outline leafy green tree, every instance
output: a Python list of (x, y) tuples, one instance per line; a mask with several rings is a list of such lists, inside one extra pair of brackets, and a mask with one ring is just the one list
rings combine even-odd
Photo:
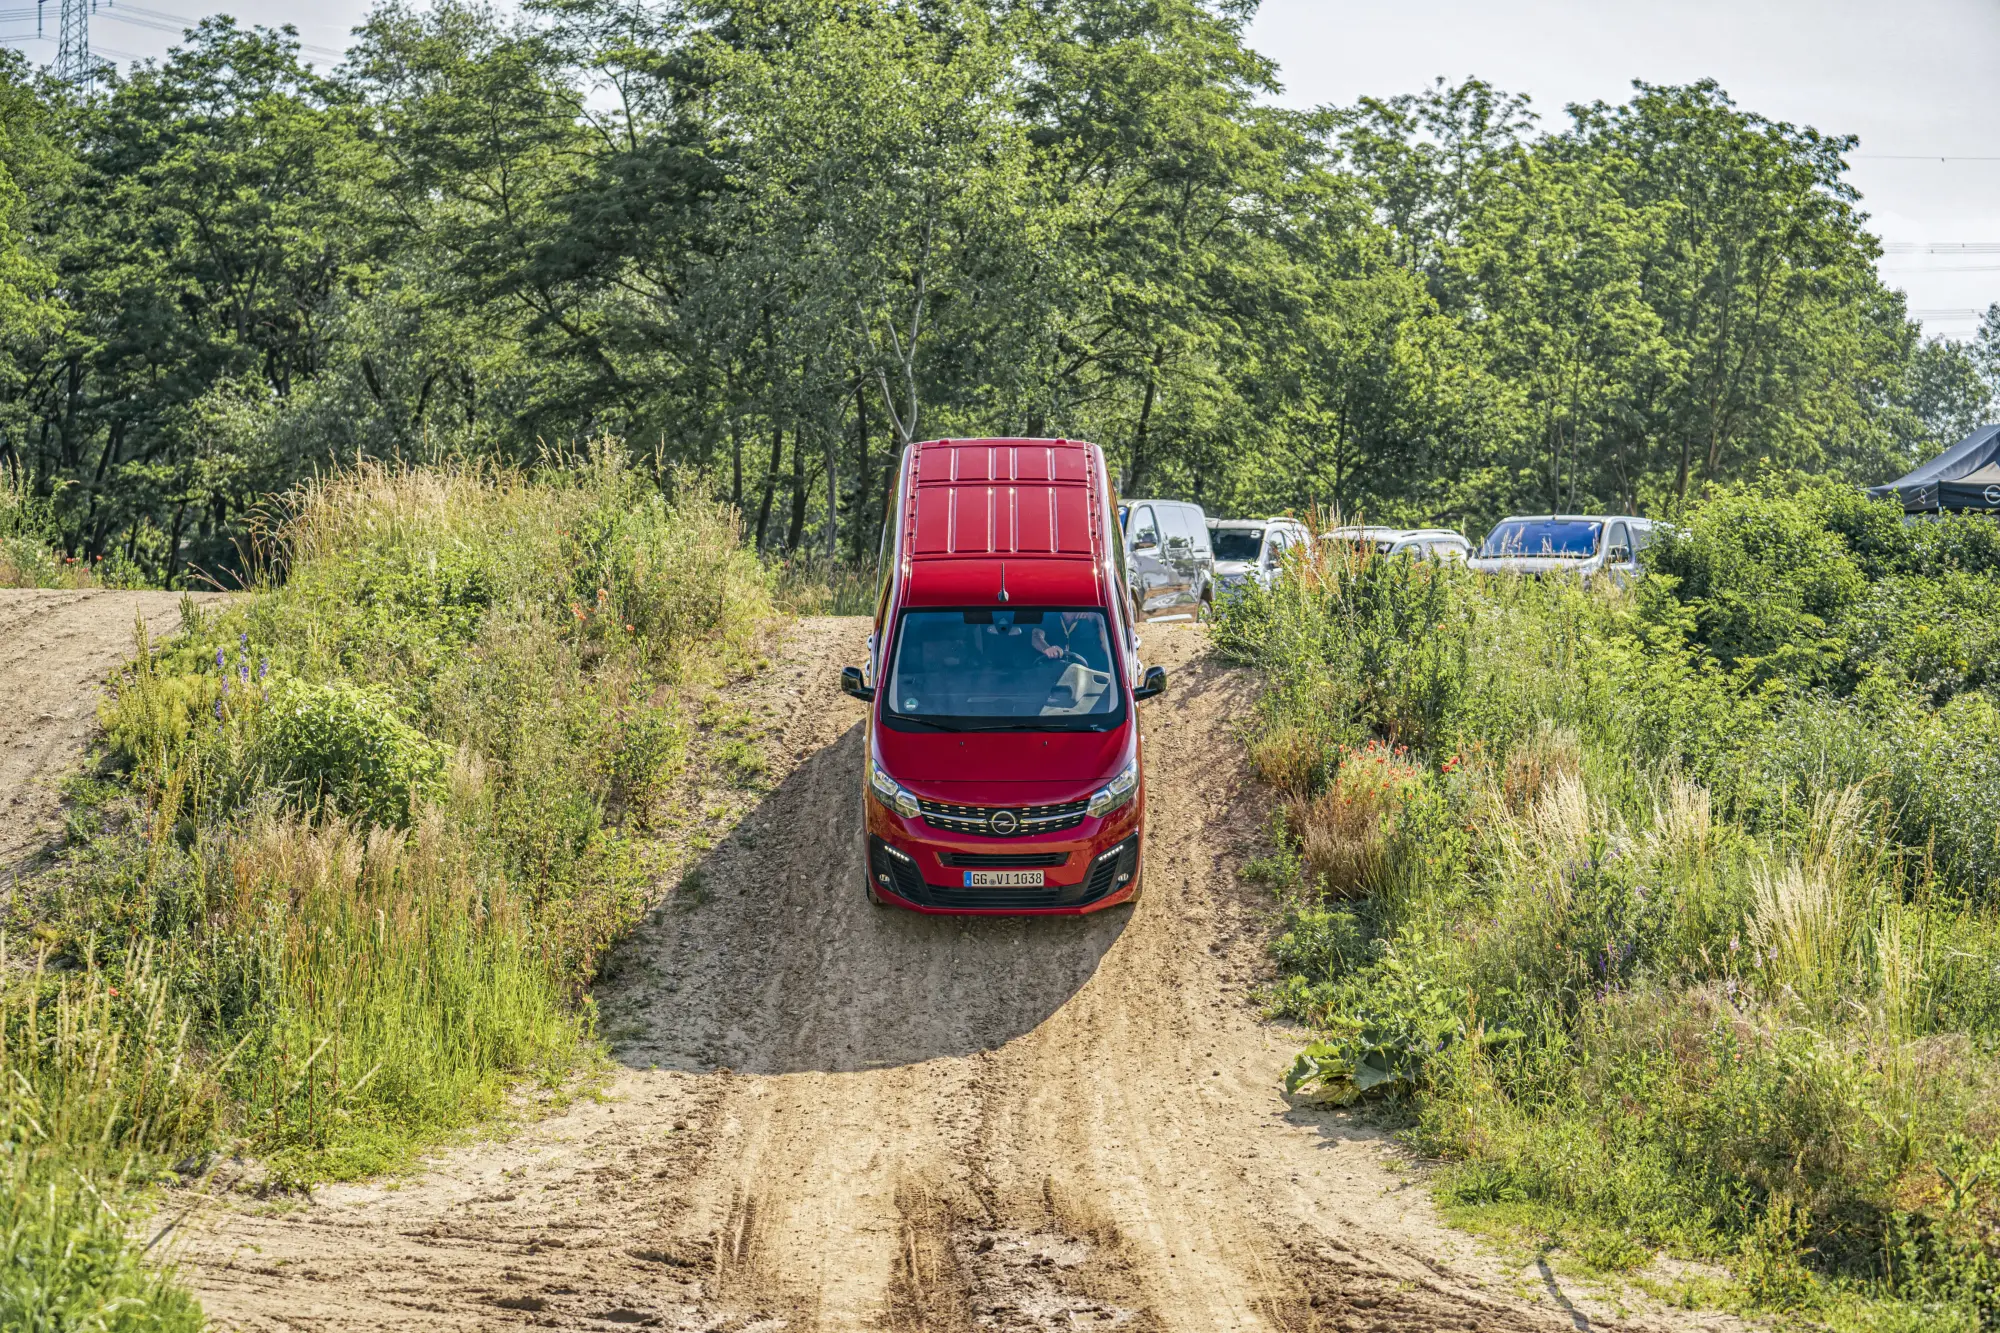
[(1919, 451), (1941, 449), (1955, 443), (1994, 418), (1994, 388), (1981, 370), (1978, 348), (1952, 339), (1933, 337), (1917, 343), (1907, 368), (1907, 383), (1899, 402), (1909, 410), (1920, 433), (1909, 443)]

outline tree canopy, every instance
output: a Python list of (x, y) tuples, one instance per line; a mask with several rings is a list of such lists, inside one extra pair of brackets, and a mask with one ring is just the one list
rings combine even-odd
[(1251, 4), (1169, 0), (536, 0), (514, 19), (456, 0), (419, 8), (392, 0), (373, 12), (336, 70), (309, 69), (292, 33), (208, 19), (163, 61), (140, 66), (86, 99), (0, 59), (0, 464), (54, 503), (70, 550), (169, 579), (235, 568), (259, 499), (342, 457), (466, 455), (522, 460), (610, 433), (661, 474), (690, 463), (743, 509), (760, 546), (860, 555), (874, 548), (895, 450), (913, 437), (1049, 433), (1105, 445), (1124, 488), (1255, 514), (1313, 506), (1477, 529), (1506, 510), (1608, 507), (1654, 511), (1769, 466), (1873, 483), (1893, 476), (1991, 411), (2000, 333), (1969, 346), (1925, 339), (1874, 270), (1879, 248), (1844, 171), (1852, 140), (1743, 111), (1717, 85), (1637, 86), (1627, 103), (1573, 106), (1546, 128), (1527, 101), (1475, 80), (1306, 113), (1276, 108), (1277, 66), (1244, 44)]

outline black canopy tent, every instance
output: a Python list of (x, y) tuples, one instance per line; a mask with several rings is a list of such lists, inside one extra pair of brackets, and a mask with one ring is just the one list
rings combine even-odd
[(1945, 511), (2000, 512), (2000, 425), (1984, 426), (1943, 454), (1890, 484), (1869, 488), (1870, 496), (1900, 500), (1906, 514)]

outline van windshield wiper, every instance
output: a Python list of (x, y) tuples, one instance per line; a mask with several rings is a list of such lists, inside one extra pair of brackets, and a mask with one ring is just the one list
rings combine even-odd
[(956, 733), (967, 729), (919, 717), (893, 712), (889, 715), (896, 723), (927, 728), (935, 731)]
[(973, 732), (1039, 732), (1085, 731), (1100, 732), (1108, 729), (1105, 723), (1089, 723), (1078, 726), (1049, 725), (1047, 721), (1038, 719), (1033, 721), (1007, 722), (966, 727), (962, 729)]

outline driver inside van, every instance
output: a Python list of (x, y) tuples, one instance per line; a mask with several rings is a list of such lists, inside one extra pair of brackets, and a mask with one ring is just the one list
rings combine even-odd
[[(1078, 629), (1083, 627), (1088, 618), (1087, 613), (1066, 611), (1060, 613), (1052, 635), (1040, 625), (1034, 627), (1031, 634), (1031, 642), (1036, 651), (1050, 660), (1060, 660), (1074, 651), (1073, 639)], [(1096, 637), (1094, 632), (1085, 632), (1086, 644)]]

